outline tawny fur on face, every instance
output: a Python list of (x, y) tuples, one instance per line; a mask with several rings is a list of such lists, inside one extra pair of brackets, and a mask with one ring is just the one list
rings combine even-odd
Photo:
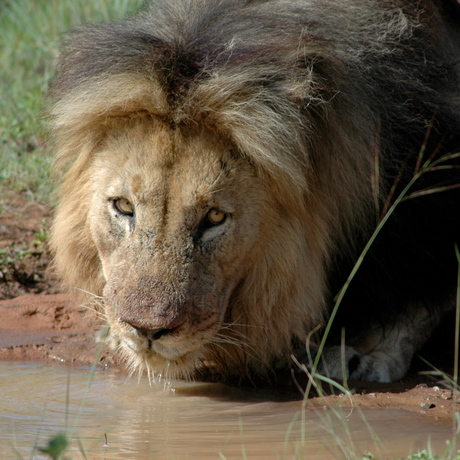
[(186, 137), (158, 121), (149, 119), (108, 134), (105, 142), (96, 156), (92, 181), (94, 187), (88, 220), (91, 234), (98, 251), (105, 280), (103, 295), (107, 317), (112, 333), (118, 340), (122, 351), (132, 358), (134, 364), (146, 365), (155, 372), (162, 373), (166, 367), (173, 374), (190, 372), (206, 354), (205, 344), (245, 343), (244, 335), (237, 340), (225, 335), (225, 326), (236, 320), (228, 308), (229, 298), (246, 275), (245, 268), (257, 263), (270, 235), (261, 228), (271, 222), (276, 225), (276, 206), (270, 192), (258, 176), (251, 163), (235, 153), (233, 146), (204, 131), (199, 131)]

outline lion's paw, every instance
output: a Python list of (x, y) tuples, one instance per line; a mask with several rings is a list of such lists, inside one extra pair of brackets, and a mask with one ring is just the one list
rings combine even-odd
[[(368, 354), (361, 353), (350, 346), (332, 346), (324, 349), (321, 355), (317, 369), (317, 372), (334, 380), (358, 380), (380, 382), (390, 382), (401, 378), (407, 370), (408, 364), (401, 362), (401, 360), (381, 351), (372, 352)], [(310, 350), (308, 362), (303, 361), (311, 370), (316, 352)]]

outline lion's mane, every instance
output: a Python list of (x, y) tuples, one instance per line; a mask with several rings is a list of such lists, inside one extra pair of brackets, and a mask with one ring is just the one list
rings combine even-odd
[[(277, 231), (277, 242), (259, 265), (251, 269), (232, 300), (244, 312), (250, 349), (256, 351), (260, 370), (269, 366), (281, 349), (281, 360), (289, 359), (291, 343), (304, 340), (308, 332), (327, 318), (332, 301), (383, 211), (412, 176), (423, 146), (425, 158), (436, 159), (460, 146), (458, 53), (451, 44), (457, 39), (453, 28), (432, 1), (345, 0), (340, 2), (324, 0), (167, 0), (152, 2), (138, 14), (124, 21), (83, 27), (74, 31), (64, 44), (50, 96), (52, 129), (56, 147), (55, 171), (60, 184), (51, 244), (56, 254), (56, 266), (67, 284), (100, 297), (105, 283), (100, 261), (88, 224), (96, 156), (108, 130), (131, 119), (152, 117), (183, 131), (189, 126), (204, 126), (236, 145), (241, 156), (250, 160), (265, 177), (286, 214)], [(342, 317), (355, 324), (395, 315), (420, 297), (445, 303), (455, 277), (445, 274), (455, 266), (452, 242), (459, 227), (459, 215), (452, 217), (451, 205), (459, 196), (446, 192), (421, 204), (423, 219), (412, 220), (420, 205), (403, 204), (377, 242), (361, 279), (358, 275)], [(431, 176), (418, 186), (418, 191), (459, 179), (453, 168), (446, 177)], [(439, 298), (434, 295), (435, 286), (446, 290)]]

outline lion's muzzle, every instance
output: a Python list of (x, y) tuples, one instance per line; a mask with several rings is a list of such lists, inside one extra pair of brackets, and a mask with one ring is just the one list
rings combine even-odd
[[(210, 292), (197, 292), (197, 289), (192, 289), (190, 283), (180, 283), (168, 282), (157, 276), (142, 274), (126, 282), (126, 273), (114, 270), (103, 292), (107, 318), (113, 334), (126, 347), (145, 360), (160, 360), (160, 368), (163, 360), (181, 362), (184, 356), (199, 350), (213, 338), (220, 326), (222, 303)], [(187, 279), (184, 273), (181, 279)]]

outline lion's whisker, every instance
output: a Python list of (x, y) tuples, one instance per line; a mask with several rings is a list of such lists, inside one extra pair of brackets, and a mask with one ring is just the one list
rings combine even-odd
[(224, 335), (216, 334), (210, 342), (214, 345), (217, 346), (228, 353), (228, 352), (224, 346), (225, 344), (234, 346), (244, 348), (244, 353), (252, 358), (261, 361), (257, 356), (257, 350), (251, 345), (247, 342), (242, 341), (238, 339), (230, 338)]
[(226, 329), (231, 328), (235, 326), (245, 328), (263, 328), (263, 326), (254, 324), (254, 325), (243, 323), (231, 322), (233, 323), (223, 323), (221, 327), (222, 329)]
[(241, 338), (229, 336), (230, 335), (219, 333), (219, 332), (214, 335), (213, 339), (217, 339), (222, 343), (227, 343), (239, 346), (250, 346), (249, 343), (244, 335), (241, 335)]
[(81, 288), (78, 288), (77, 286), (76, 290), (77, 290), (93, 298), (94, 298), (98, 299), (103, 300), (103, 296), (100, 296), (94, 293)]

